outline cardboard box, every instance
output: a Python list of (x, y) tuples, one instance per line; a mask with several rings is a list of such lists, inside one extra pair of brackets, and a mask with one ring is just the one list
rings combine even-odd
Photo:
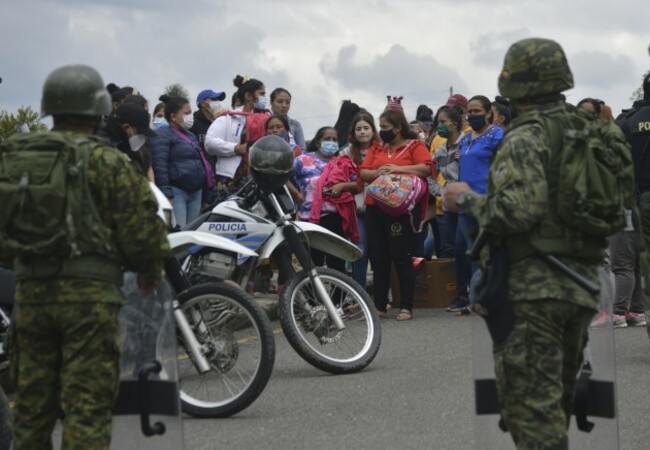
[[(454, 258), (442, 258), (424, 261), (417, 273), (414, 300), (414, 308), (445, 308), (453, 303), (456, 298), (456, 285), (455, 262)], [(393, 307), (399, 308), (400, 302), (400, 295), (398, 278), (394, 266), (391, 275), (391, 288), (393, 303)]]

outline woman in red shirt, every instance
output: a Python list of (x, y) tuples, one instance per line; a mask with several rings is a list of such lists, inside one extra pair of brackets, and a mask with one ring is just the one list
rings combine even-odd
[[(411, 320), (415, 287), (415, 272), (411, 261), (420, 244), (421, 236), (412, 229), (409, 215), (394, 218), (382, 212), (367, 194), (365, 199), (369, 258), (373, 266), (374, 295), (375, 305), (382, 319), (387, 317), (387, 304), (390, 279), (391, 263), (395, 265), (399, 281), (401, 305), (396, 321)], [(379, 176), (385, 174), (410, 174), (425, 178), (430, 174), (431, 156), (426, 147), (418, 140), (418, 136), (410, 127), (403, 113), (394, 109), (388, 109), (379, 117), (380, 135), (383, 145), (370, 147), (361, 169), (361, 177), (363, 181), (369, 183)], [(420, 207), (416, 206), (412, 213), (413, 217), (420, 217)]]

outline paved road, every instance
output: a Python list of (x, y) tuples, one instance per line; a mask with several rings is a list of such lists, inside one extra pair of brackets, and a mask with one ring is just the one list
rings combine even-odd
[[(377, 358), (365, 371), (355, 375), (334, 376), (321, 372), (306, 363), (289, 347), (276, 322), (277, 357), (273, 376), (261, 397), (249, 408), (233, 418), (217, 420), (199, 420), (186, 417), (184, 424), (186, 449), (452, 449), (491, 448), (483, 436), (475, 437), (474, 428), (471, 347), (471, 317), (456, 317), (441, 310), (416, 310), (414, 320), (410, 322), (383, 321), (383, 342)], [(616, 329), (617, 368), (620, 427), (620, 449), (650, 449), (650, 345), (645, 328)]]

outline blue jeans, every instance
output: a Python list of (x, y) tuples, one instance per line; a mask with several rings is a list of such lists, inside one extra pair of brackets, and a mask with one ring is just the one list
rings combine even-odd
[(438, 223), (438, 227), (440, 231), (440, 245), (441, 251), (439, 257), (444, 258), (455, 258), (455, 246), (458, 217), (458, 213), (448, 212), (450, 211), (444, 211), (444, 216), (436, 216), (436, 220)]
[(466, 258), (466, 253), (471, 247), (473, 243), (471, 236), (474, 231), (478, 228), (478, 222), (472, 217), (463, 213), (458, 213), (457, 223), (455, 245), (455, 258), (457, 289), (458, 296), (466, 296), (467, 289), (471, 276), (475, 269)]
[(173, 211), (178, 225), (183, 226), (195, 219), (199, 215), (202, 197), (202, 188), (193, 193), (188, 193), (183, 190), (173, 187), (172, 186), (173, 200)]
[(366, 220), (365, 213), (357, 213), (357, 218), (360, 238), (360, 242), (356, 243), (363, 253), (363, 255), (357, 260), (352, 263), (353, 272), (353, 276), (356, 282), (365, 290), (366, 288), (366, 283), (368, 263), (368, 246), (366, 226)]

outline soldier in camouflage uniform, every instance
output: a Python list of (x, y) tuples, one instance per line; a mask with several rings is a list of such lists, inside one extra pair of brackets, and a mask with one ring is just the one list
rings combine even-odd
[[(97, 256), (91, 251), (78, 257), (78, 261), (65, 260), (58, 275), (46, 277), (35, 274), (48, 272), (47, 262), (35, 260), (25, 261), (19, 254), (11, 261), (17, 278), (17, 312), (16, 319), (18, 374), (15, 413), (15, 449), (51, 449), (51, 434), (59, 411), (63, 412), (63, 449), (109, 449), (111, 434), (112, 406), (119, 384), (118, 312), (124, 301), (119, 288), (122, 280), (121, 271), (127, 269), (138, 272), (138, 283), (141, 290), (152, 291), (161, 279), (164, 260), (169, 254), (165, 225), (156, 215), (156, 202), (146, 181), (122, 153), (101, 142), (91, 150), (86, 169), (89, 191), (98, 212), (98, 218), (111, 232), (112, 240), (107, 247), (115, 249), (105, 265), (94, 266)], [(78, 138), (91, 136), (100, 124), (101, 116), (111, 112), (110, 97), (99, 74), (89, 66), (64, 66), (50, 74), (43, 87), (42, 115), (53, 115), (54, 124), (53, 133), (62, 133), (69, 137)], [(6, 261), (14, 255), (0, 255), (0, 260)], [(0, 204), (0, 215), (6, 213)]]
[[(445, 200), (449, 208), (461, 208), (478, 219), (481, 227), (506, 243), (510, 260), (510, 280), (508, 292), (514, 314), (514, 327), (506, 339), (494, 345), (493, 350), (501, 414), (518, 449), (568, 449), (567, 432), (572, 409), (577, 374), (583, 361), (583, 350), (587, 342), (589, 324), (598, 307), (598, 298), (589, 294), (561, 273), (530, 253), (522, 258), (513, 257), (522, 250), (521, 243), (542, 230), (557, 230), (563, 226), (556, 212), (557, 204), (551, 193), (558, 189), (547, 182), (547, 171), (554, 169), (546, 166), (551, 151), (549, 135), (537, 122), (517, 126), (514, 122), (512, 131), (506, 134), (491, 166), (487, 195), (482, 196), (471, 191), (465, 183), (448, 184)], [(560, 92), (573, 87), (573, 78), (563, 50), (556, 42), (544, 39), (526, 39), (513, 44), (507, 53), (499, 82), (501, 95), (510, 98), (525, 120), (526, 115), (541, 111), (551, 114), (567, 114)], [(597, 285), (599, 281), (597, 269), (603, 249), (597, 248), (592, 255), (563, 255), (563, 262)]]

